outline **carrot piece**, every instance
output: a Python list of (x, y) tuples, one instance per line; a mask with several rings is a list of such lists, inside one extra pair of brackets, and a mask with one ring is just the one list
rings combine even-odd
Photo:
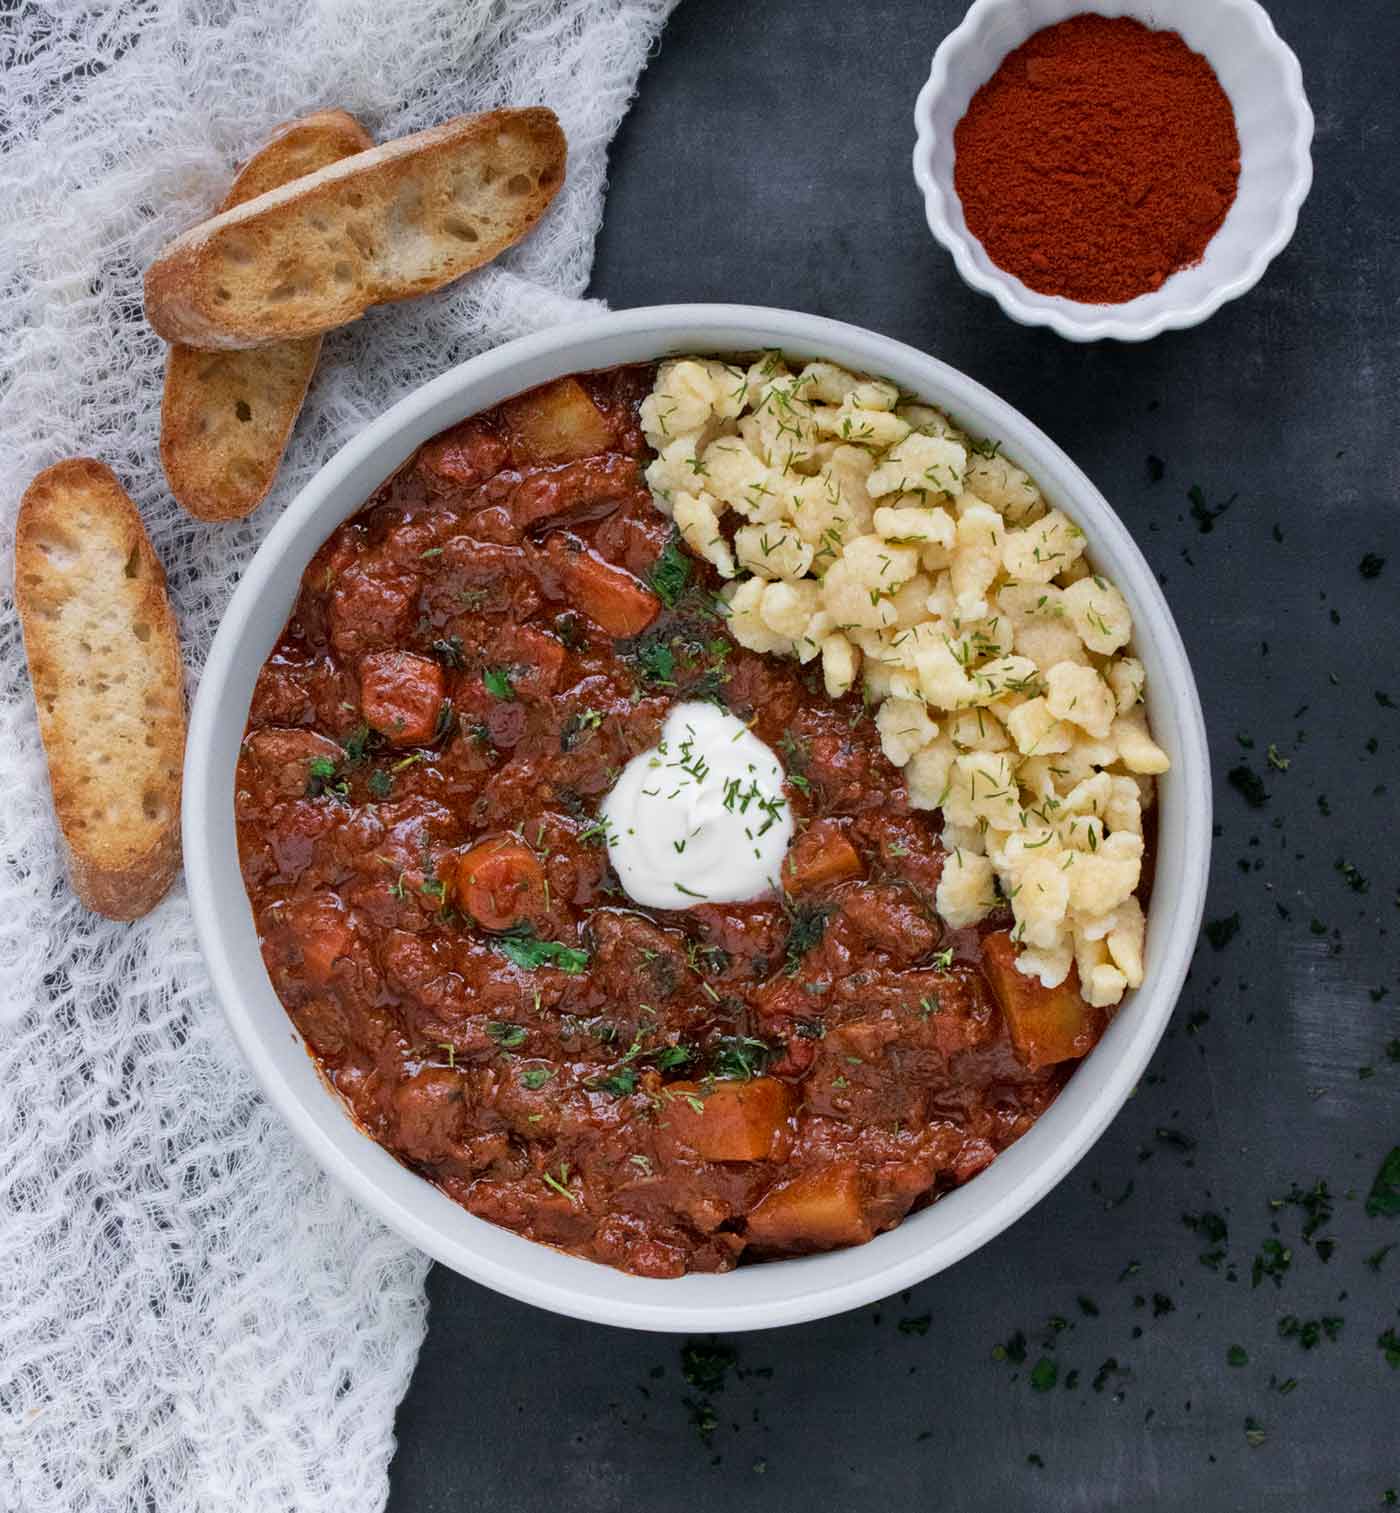
[(445, 689), (443, 669), (436, 661), (403, 651), (387, 651), (364, 655), (359, 665), (361, 711), (367, 723), (396, 745), (420, 745), (432, 740), (442, 707)]
[(557, 535), (551, 537), (546, 545), (546, 554), (557, 573), (566, 595), (610, 636), (624, 638), (637, 635), (655, 619), (660, 610), (660, 600), (630, 574), (586, 550), (573, 550)]
[(765, 1248), (787, 1251), (821, 1250), (843, 1245), (866, 1243), (875, 1232), (867, 1214), (859, 1174), (854, 1164), (844, 1162), (798, 1175), (774, 1185), (747, 1217), (747, 1234), (752, 1241)]
[(861, 876), (864, 869), (859, 855), (835, 823), (828, 821), (817, 821), (794, 840), (784, 864), (783, 881), (788, 893), (795, 895), (846, 879)]
[(787, 1085), (773, 1078), (763, 1077), (747, 1081), (720, 1081), (705, 1092), (697, 1083), (670, 1084), (666, 1121), (670, 1136), (707, 1161), (749, 1161), (766, 1159), (776, 1154), (792, 1109), (792, 1094)]
[(575, 377), (565, 377), (504, 402), (500, 408), (517, 463), (529, 464), (566, 462), (603, 453), (613, 444), (613, 429)]
[(506, 930), (543, 908), (544, 871), (530, 848), (506, 836), (480, 843), (454, 858), (443, 858), (438, 871), (447, 884), (452, 902), (489, 930)]
[(1104, 1027), (1104, 1015), (1081, 998), (1077, 971), (1073, 968), (1060, 986), (1046, 989), (1038, 978), (1023, 974), (1016, 969), (1017, 947), (1008, 932), (994, 932), (983, 939), (983, 969), (1003, 1013), (1015, 1049), (1029, 1070), (1035, 1071), (1052, 1064), (1084, 1056), (1095, 1045)]

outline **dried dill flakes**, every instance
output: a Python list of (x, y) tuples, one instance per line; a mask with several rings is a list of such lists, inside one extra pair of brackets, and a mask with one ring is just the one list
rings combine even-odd
[(1310, 1189), (1304, 1189), (1295, 1183), (1283, 1197), (1269, 1199), (1269, 1206), (1276, 1211), (1286, 1207), (1296, 1207), (1304, 1214), (1301, 1233), (1304, 1241), (1310, 1243), (1316, 1233), (1330, 1222), (1333, 1214), (1333, 1197), (1325, 1181), (1319, 1178)]
[(993, 1347), (991, 1354), (993, 1360), (1004, 1361), (1017, 1365), (1024, 1363), (1027, 1353), (1027, 1341), (1023, 1331), (1017, 1329), (1004, 1344), (999, 1344)]
[(1385, 1330), (1377, 1339), (1378, 1346), (1382, 1351), (1387, 1364), (1393, 1369), (1400, 1370), (1400, 1336), (1393, 1326)]
[(1352, 862), (1340, 858), (1335, 864), (1335, 869), (1343, 878), (1349, 888), (1359, 894), (1365, 894), (1369, 889), (1369, 881)]
[(721, 1036), (714, 1049), (711, 1071), (716, 1078), (747, 1081), (762, 1074), (777, 1052), (775, 1047), (754, 1036)]
[(1271, 1280), (1276, 1287), (1280, 1287), (1284, 1276), (1291, 1266), (1292, 1251), (1275, 1238), (1269, 1238), (1264, 1241), (1253, 1260), (1251, 1269), (1252, 1285), (1256, 1289), (1265, 1278)]
[(1223, 516), (1234, 503), (1239, 495), (1233, 495), (1223, 503), (1213, 508), (1208, 505), (1203, 491), (1199, 485), (1193, 484), (1186, 494), (1191, 505), (1190, 514), (1197, 524), (1201, 534), (1208, 534), (1214, 530), (1216, 520)]
[(690, 1423), (707, 1446), (720, 1423), (710, 1397), (726, 1388), (731, 1370), (737, 1372), (737, 1352), (731, 1347), (720, 1342), (689, 1341), (681, 1348), (681, 1368), (683, 1379), (697, 1394), (696, 1398), (686, 1397), (681, 1400), (689, 1413)]
[(1211, 946), (1217, 951), (1223, 950), (1241, 929), (1241, 915), (1237, 912), (1231, 915), (1207, 922), (1204, 928), (1204, 932)]
[(1286, 1315), (1278, 1321), (1278, 1333), (1281, 1339), (1294, 1339), (1305, 1350), (1314, 1349), (1323, 1338), (1334, 1343), (1340, 1335), (1344, 1322), (1342, 1318), (1334, 1316), (1326, 1316), (1316, 1319), (1302, 1320), (1292, 1315)]
[(737, 1365), (737, 1351), (724, 1343), (689, 1341), (681, 1349), (682, 1376), (688, 1385), (700, 1392), (712, 1394), (726, 1387), (729, 1371)]
[(1364, 1258), (1365, 1264), (1374, 1272), (1379, 1273), (1390, 1252), (1396, 1249), (1396, 1243), (1392, 1242), (1383, 1246)]
[(1365, 1213), (1371, 1217), (1400, 1217), (1400, 1145), (1389, 1152), (1378, 1171), (1365, 1204)]
[(1358, 565), (1358, 570), (1362, 579), (1373, 580), (1379, 577), (1386, 564), (1386, 558), (1374, 553), (1366, 553), (1361, 559)]
[(1181, 1222), (1200, 1236), (1209, 1248), (1195, 1258), (1204, 1266), (1209, 1266), (1210, 1271), (1217, 1271), (1224, 1259), (1226, 1242), (1230, 1235), (1229, 1227), (1218, 1213), (1182, 1213)]
[(1263, 808), (1268, 801), (1269, 796), (1262, 779), (1250, 766), (1242, 764), (1230, 770), (1226, 777), (1229, 784), (1238, 791), (1251, 808)]
[(431, 649), (435, 656), (449, 669), (460, 669), (466, 666), (466, 655), (461, 637), (455, 634), (445, 638), (436, 640), (431, 643)]
[(1244, 1434), (1247, 1444), (1253, 1449), (1261, 1446), (1267, 1441), (1267, 1432), (1264, 1425), (1250, 1415), (1244, 1419)]
[(1091, 1387), (1095, 1393), (1103, 1393), (1110, 1379), (1116, 1375), (1126, 1375), (1125, 1369), (1121, 1367), (1116, 1358), (1108, 1357), (1099, 1367), (1091, 1383)]

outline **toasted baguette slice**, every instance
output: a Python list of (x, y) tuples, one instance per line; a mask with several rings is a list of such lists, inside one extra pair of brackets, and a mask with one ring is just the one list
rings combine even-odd
[(501, 110), (454, 120), (335, 163), (193, 227), (171, 244), (145, 274), (146, 313), (163, 338), (210, 350), (239, 349), (319, 333), (360, 318), (371, 306), (429, 292), (488, 262), (533, 228), (563, 182), (567, 146), (553, 111), (532, 108)]
[[(271, 487), (320, 355), (321, 337), (313, 336), (248, 351), (207, 353), (175, 343), (168, 351), (161, 419), (160, 454), (171, 492), (190, 514), (205, 521), (245, 517), (260, 504)], [(220, 207), (220, 214), (285, 183), (373, 147), (373, 140), (354, 118), (342, 110), (328, 110), (285, 124), (242, 168)]]
[(109, 468), (93, 459), (72, 459), (55, 464), (34, 478), (21, 503), (15, 546), (16, 594), (57, 816), (66, 845), (73, 888), (88, 907), (113, 919), (133, 919), (149, 911), (167, 890), (180, 865), (180, 799), (185, 723), (182, 664), (164, 577), (135, 507)]

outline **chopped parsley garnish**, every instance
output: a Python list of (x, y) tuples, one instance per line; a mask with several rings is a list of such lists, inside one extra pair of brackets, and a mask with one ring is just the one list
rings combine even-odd
[(724, 1388), (728, 1372), (737, 1364), (737, 1354), (731, 1346), (715, 1343), (688, 1342), (681, 1350), (682, 1374), (686, 1383), (699, 1392), (714, 1393)]
[(392, 790), (393, 778), (389, 772), (376, 768), (368, 775), (367, 786), (370, 794), (377, 799), (387, 798)]
[(1277, 1239), (1269, 1238), (1263, 1242), (1252, 1263), (1252, 1286), (1257, 1287), (1266, 1278), (1274, 1282), (1276, 1287), (1281, 1286), (1283, 1278), (1291, 1265), (1292, 1252)]
[(512, 701), (517, 697), (508, 668), (490, 667), (483, 671), (483, 682), (487, 692), (499, 701)]
[(834, 910), (831, 904), (810, 904), (798, 903), (791, 906), (789, 912), (790, 928), (786, 949), (788, 975), (795, 975), (803, 957), (823, 940), (827, 922)]
[(660, 686), (675, 686), (675, 654), (664, 640), (652, 639), (642, 643), (637, 650), (637, 659), (645, 680)]
[(1382, 1351), (1388, 1365), (1393, 1369), (1400, 1370), (1400, 1336), (1393, 1326), (1385, 1330), (1377, 1339), (1378, 1346)]
[(1268, 802), (1269, 795), (1259, 775), (1250, 767), (1242, 764), (1230, 770), (1227, 776), (1228, 781), (1244, 798), (1250, 807), (1261, 808)]
[(1224, 514), (1235, 501), (1237, 496), (1233, 496), (1222, 504), (1212, 509), (1207, 503), (1204, 493), (1200, 486), (1193, 484), (1188, 491), (1188, 498), (1191, 505), (1190, 514), (1197, 523), (1201, 534), (1213, 532), (1216, 520)]
[(367, 759), (369, 751), (380, 742), (378, 735), (372, 731), (367, 723), (361, 721), (341, 743), (347, 765), (357, 765)]
[(523, 1086), (532, 1091), (538, 1090), (551, 1080), (555, 1074), (553, 1069), (538, 1067), (532, 1067), (521, 1072), (520, 1079)]
[(1277, 1325), (1279, 1337), (1286, 1339), (1295, 1339), (1303, 1349), (1310, 1350), (1316, 1347), (1322, 1338), (1335, 1342), (1339, 1336), (1343, 1325), (1343, 1319), (1335, 1316), (1325, 1316), (1319, 1319), (1301, 1320), (1291, 1314), (1280, 1318)]
[(308, 764), (308, 776), (305, 795), (313, 799), (325, 795), (344, 800), (348, 794), (348, 784), (344, 777), (338, 776), (338, 765), (331, 757), (313, 757)]
[(628, 1066), (620, 1069), (606, 1076), (590, 1080), (587, 1085), (590, 1089), (606, 1092), (618, 1097), (628, 1096), (637, 1090), (638, 1074), (635, 1068)]
[(1242, 1346), (1236, 1344), (1230, 1346), (1226, 1354), (1227, 1363), (1232, 1367), (1238, 1368), (1246, 1366), (1249, 1360), (1248, 1354)]
[(530, 930), (526, 929), (491, 937), (489, 944), (523, 970), (532, 970), (545, 965), (552, 965), (571, 976), (580, 973), (587, 967), (589, 957), (587, 951), (558, 942), (542, 940)]
[(449, 668), (460, 669), (466, 664), (463, 644), (459, 636), (453, 635), (446, 638), (432, 641), (431, 648), (435, 655)]
[(1369, 881), (1352, 862), (1340, 858), (1335, 865), (1335, 870), (1340, 873), (1351, 890), (1359, 894), (1365, 894), (1369, 889)]
[(1054, 1388), (1058, 1380), (1059, 1370), (1057, 1363), (1051, 1357), (1041, 1357), (1034, 1366), (1030, 1374), (1030, 1385), (1036, 1392), (1047, 1392)]
[(674, 608), (687, 588), (691, 574), (691, 561), (680, 545), (679, 539), (674, 533), (666, 544), (647, 576), (648, 585), (667, 608)]
[(570, 714), (561, 729), (560, 742), (561, 750), (568, 752), (585, 743), (589, 735), (600, 727), (605, 716), (601, 711), (591, 708), (587, 708)]
[(527, 1032), (524, 1027), (506, 1022), (491, 1022), (486, 1025), (486, 1034), (504, 1049), (513, 1049), (523, 1044), (527, 1038)]
[(712, 1074), (719, 1079), (748, 1080), (763, 1073), (775, 1053), (774, 1048), (762, 1040), (748, 1036), (726, 1036), (719, 1041), (712, 1059)]
[(1205, 933), (1210, 944), (1217, 951), (1223, 950), (1239, 931), (1241, 927), (1241, 916), (1237, 912), (1229, 916), (1207, 922), (1204, 928)]
[(1369, 1217), (1400, 1217), (1400, 1145), (1389, 1152), (1377, 1173), (1365, 1204), (1365, 1211)]

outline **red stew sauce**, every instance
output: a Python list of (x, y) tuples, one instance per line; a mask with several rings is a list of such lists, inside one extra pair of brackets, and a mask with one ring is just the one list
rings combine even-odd
[[(933, 906), (943, 858), (938, 814), (913, 811), (859, 695), (830, 701), (814, 668), (741, 650), (726, 634), (711, 570), (680, 548), (641, 475), (650, 454), (635, 417), (655, 370), (635, 367), (562, 379), (458, 425), (428, 443), (325, 542), (306, 571), (295, 608), (257, 683), (235, 781), (241, 868), (272, 983), (327, 1079), (373, 1139), (474, 1214), (535, 1240), (644, 1276), (664, 1277), (863, 1242), (977, 1173), (1032, 1125), (1105, 1026), (1071, 980), (1053, 992), (1016, 972), (1006, 910), (971, 930), (949, 931)], [(797, 830), (778, 897), (669, 912), (634, 906), (611, 875), (597, 806), (626, 762), (653, 746), (673, 702), (718, 699), (781, 756)]]

